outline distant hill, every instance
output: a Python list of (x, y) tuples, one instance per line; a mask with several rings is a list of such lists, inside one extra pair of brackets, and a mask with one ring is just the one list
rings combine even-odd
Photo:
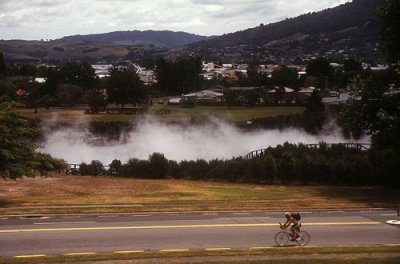
[(379, 22), (376, 13), (376, 8), (382, 0), (353, 0), (352, 2), (318, 12), (310, 13), (286, 20), (236, 32), (215, 37), (204, 37), (183, 32), (161, 31), (122, 31), (100, 34), (67, 36), (53, 41), (26, 41), (18, 40), (0, 41), (0, 52), (3, 52), (8, 62), (46, 62), (55, 63), (67, 60), (84, 60), (88, 62), (142, 59), (147, 59), (162, 56), (173, 57), (198, 55), (207, 60), (227, 62), (246, 62), (255, 61), (269, 63), (301, 63), (315, 56), (325, 56), (339, 60), (349, 57), (357, 57), (367, 62), (379, 62), (383, 59), (379, 52)]
[(36, 41), (14, 40), (0, 40), (0, 52), (4, 53), (7, 62), (16, 63), (57, 63), (69, 60), (79, 60), (91, 62), (103, 61), (108, 62), (123, 60), (146, 59), (161, 56), (170, 49), (179, 47), (197, 41), (206, 39), (206, 37), (196, 35), (183, 32), (161, 31), (121, 31), (102, 34), (82, 35), (68, 36), (52, 41)]
[(196, 35), (184, 32), (162, 31), (140, 31), (134, 30), (136, 31), (119, 31), (101, 34), (79, 35), (67, 36), (55, 41), (67, 42), (72, 41), (82, 41), (100, 43), (113, 43), (117, 44), (126, 45), (147, 44), (157, 46), (162, 46), (172, 48), (183, 46), (191, 43), (207, 39), (207, 37), (203, 36)]
[(318, 53), (322, 55), (327, 52), (333, 53), (336, 51), (346, 52), (351, 54), (357, 52), (359, 56), (367, 55), (374, 55), (369, 53), (376, 51), (376, 45), (379, 41), (378, 30), (379, 32), (379, 22), (376, 13), (376, 8), (379, 4), (381, 0), (354, 0), (354, 1), (332, 8), (317, 12), (305, 14), (294, 18), (290, 18), (283, 21), (266, 25), (262, 24), (258, 27), (232, 33), (188, 45), (185, 49), (185, 53), (195, 53), (205, 57), (208, 54), (217, 54), (219, 59), (240, 58), (251, 58), (258, 55), (267, 57), (276, 56), (276, 58), (288, 56), (293, 58), (307, 54), (313, 54)]

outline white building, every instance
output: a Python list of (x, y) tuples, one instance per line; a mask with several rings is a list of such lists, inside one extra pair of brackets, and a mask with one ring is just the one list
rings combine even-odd
[(113, 65), (109, 64), (95, 64), (90, 66), (95, 70), (96, 77), (97, 75), (100, 78), (108, 77), (109, 76), (109, 72), (113, 67)]

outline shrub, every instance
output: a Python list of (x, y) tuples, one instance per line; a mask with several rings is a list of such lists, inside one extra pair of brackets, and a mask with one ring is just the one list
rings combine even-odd
[(114, 159), (109, 166), (109, 171), (110, 175), (116, 175), (120, 176), (122, 172), (122, 164), (120, 160)]
[(133, 158), (134, 159), (129, 159), (127, 163), (122, 166), (122, 175), (128, 177), (147, 178), (148, 178), (149, 174), (149, 167), (150, 169), (149, 161), (141, 160)]
[(168, 171), (169, 163), (167, 159), (165, 158), (163, 154), (157, 153), (153, 153), (149, 158), (149, 169), (150, 177), (159, 179), (162, 178), (166, 178)]

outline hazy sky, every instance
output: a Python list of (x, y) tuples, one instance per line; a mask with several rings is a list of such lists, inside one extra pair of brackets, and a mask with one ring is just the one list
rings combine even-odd
[(336, 6), (350, 0), (82, 0), (0, 0), (0, 39), (53, 39), (62, 37), (67, 35), (97, 33), (102, 33), (121, 30), (162, 30), (183, 31), (203, 35), (219, 35), (257, 26), (261, 23), (266, 24), (302, 14)]

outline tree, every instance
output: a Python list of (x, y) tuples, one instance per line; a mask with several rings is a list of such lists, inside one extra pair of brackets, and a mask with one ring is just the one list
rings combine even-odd
[(0, 79), (0, 97), (2, 96), (6, 96), (12, 99), (15, 99), (17, 88), (9, 79)]
[(120, 176), (122, 171), (122, 162), (120, 160), (114, 159), (109, 166), (110, 173), (111, 175), (115, 175)]
[(318, 82), (317, 87), (322, 89), (326, 88), (328, 80), (332, 76), (333, 72), (333, 70), (332, 66), (330, 66), (329, 60), (323, 57), (319, 57), (311, 61), (310, 62), (307, 66), (307, 76), (313, 76), (317, 78)]
[(315, 89), (310, 96), (306, 106), (306, 111), (309, 112), (319, 112), (324, 111), (324, 105), (322, 102), (322, 98), (320, 93), (318, 89)]
[(238, 99), (238, 93), (236, 91), (229, 88), (225, 88), (223, 91), (224, 97), (228, 108), (230, 108), (236, 104)]
[(244, 94), (243, 94), (247, 104), (250, 107), (254, 107), (261, 97), (261, 90), (259, 89), (251, 89), (253, 90), (248, 90), (244, 91)]
[(310, 87), (310, 86), (314, 87), (318, 86), (318, 78), (317, 78), (313, 76), (307, 76), (304, 84), (305, 87)]
[(175, 94), (183, 94), (188, 93), (195, 90), (200, 86), (199, 82), (200, 82), (199, 74), (201, 73), (201, 60), (198, 58), (183, 59), (179, 59), (175, 61), (168, 61), (163, 58), (157, 61), (156, 66), (155, 72), (157, 79), (157, 86), (159, 90), (168, 95)]
[(382, 49), (388, 63), (398, 63), (400, 60), (400, 25), (399, 21), (400, 13), (400, 2), (397, 0), (382, 0), (381, 4), (378, 9), (378, 15), (380, 19), (380, 23), (381, 27), (380, 30)]
[(149, 156), (150, 176), (152, 178), (158, 178), (156, 179), (164, 178), (167, 176), (169, 164), (168, 160), (164, 157), (164, 155), (160, 153), (154, 153)]
[(274, 85), (285, 86), (293, 86), (298, 78), (298, 73), (296, 69), (287, 67), (288, 66), (282, 66), (272, 72), (272, 81)]
[(58, 100), (59, 103), (66, 104), (70, 106), (72, 108), (74, 104), (76, 104), (78, 100), (82, 97), (83, 93), (83, 89), (80, 87), (76, 85), (66, 84), (59, 86), (56, 91), (56, 96)]
[(16, 110), (16, 104), (10, 101), (0, 101), (0, 177), (5, 179), (9, 178), (14, 179), (24, 176), (34, 176), (38, 173), (42, 174), (48, 171), (54, 170), (63, 167), (64, 163), (54, 159), (47, 155), (36, 151), (37, 147), (32, 141), (40, 132), (38, 129), (30, 127), (28, 120), (20, 115)]
[(7, 68), (4, 58), (3, 53), (0, 52), (0, 79), (3, 75), (4, 77), (7, 73)]
[(134, 69), (129, 67), (127, 68), (113, 68), (107, 81), (107, 90), (108, 98), (109, 102), (121, 105), (122, 109), (127, 104), (138, 104), (143, 102), (146, 97), (142, 82), (139, 78)]
[(58, 84), (71, 84), (79, 86), (86, 90), (96, 88), (98, 80), (96, 77), (95, 70), (89, 64), (85, 62), (81, 63), (75, 62), (68, 62), (63, 64), (62, 64), (57, 72)]
[(37, 72), (37, 67), (35, 65), (31, 64), (24, 64), (20, 66), (19, 65), (17, 73), (18, 75), (27, 76), (36, 76)]
[(101, 110), (104, 110), (107, 105), (107, 102), (103, 94), (100, 92), (96, 90), (92, 89), (92, 90), (87, 91), (84, 96), (90, 108), (90, 111), (93, 113), (97, 113)]
[(42, 85), (36, 82), (30, 82), (27, 87), (28, 93), (26, 97), (27, 106), (33, 108), (35, 114), (39, 111), (37, 110), (41, 103), (41, 90), (40, 92), (41, 86)]
[(281, 86), (277, 88), (276, 87), (275, 94), (275, 103), (277, 103), (278, 104), (282, 102), (285, 96), (285, 88)]
[(361, 62), (355, 59), (351, 58), (344, 61), (344, 66), (343, 68), (345, 72), (350, 73), (358, 73), (362, 71), (362, 67)]
[[(366, 131), (371, 137), (372, 145), (370, 153), (370, 159), (373, 164), (375, 169), (375, 173), (380, 175), (383, 183), (392, 186), (400, 186), (400, 179), (398, 176), (400, 169), (400, 94), (392, 94), (388, 92), (388, 82), (392, 83), (399, 80), (399, 72), (395, 69), (391, 69), (383, 74), (371, 74), (367, 77), (356, 77), (352, 86), (353, 99), (349, 100), (343, 109), (340, 114), (340, 120), (345, 127), (355, 134), (359, 135)], [(400, 2), (397, 0), (383, 0), (378, 10), (381, 24), (381, 40), (384, 54), (388, 63), (395, 63), (399, 61), (400, 57), (400, 25), (397, 20), (400, 15)]]
[(400, 94), (393, 95), (387, 94), (386, 85), (374, 76), (365, 79), (359, 77), (355, 79), (351, 87), (353, 96), (344, 107), (340, 114), (340, 123), (347, 129), (352, 132), (354, 136), (359, 137), (365, 132), (371, 136), (372, 146), (370, 154), (371, 158), (375, 165), (376, 173), (382, 174), (383, 183), (400, 186), (400, 179), (397, 177), (400, 170)]

